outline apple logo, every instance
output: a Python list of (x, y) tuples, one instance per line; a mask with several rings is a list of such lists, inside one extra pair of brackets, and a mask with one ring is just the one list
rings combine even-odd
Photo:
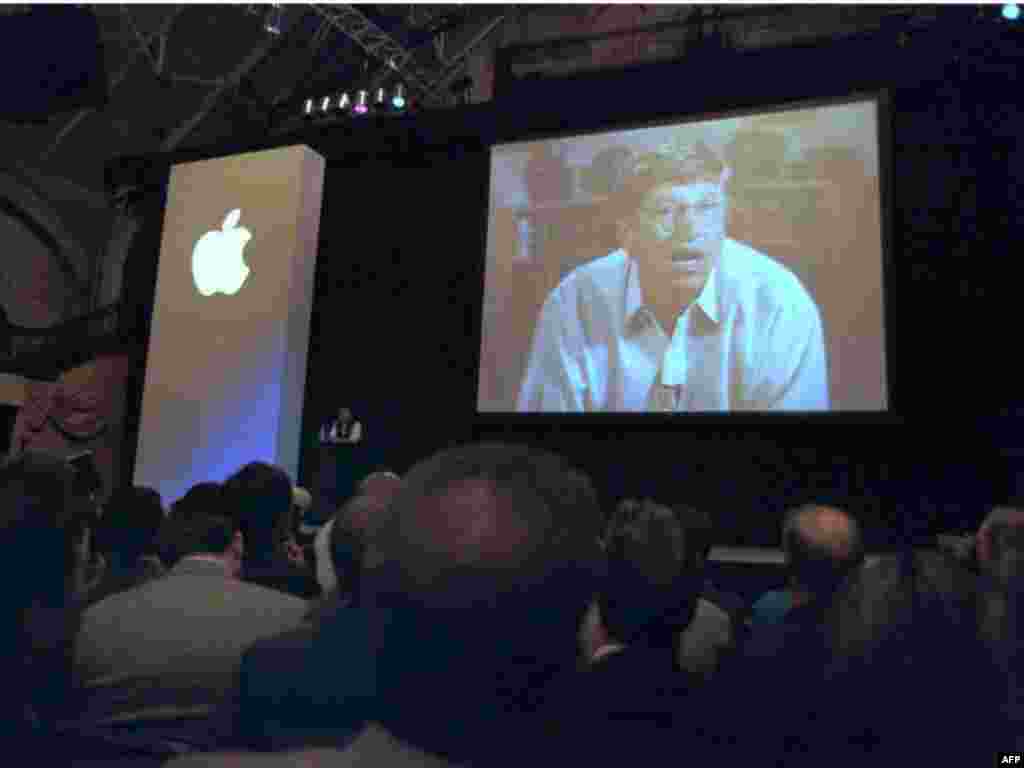
[(197, 241), (192, 254), (192, 270), (196, 288), (202, 296), (209, 296), (219, 292), (229, 295), (236, 294), (250, 274), (250, 270), (243, 260), (243, 250), (252, 237), (251, 232), (243, 227), (237, 227), (241, 214), (240, 209), (234, 209), (227, 214), (220, 230), (209, 231)]

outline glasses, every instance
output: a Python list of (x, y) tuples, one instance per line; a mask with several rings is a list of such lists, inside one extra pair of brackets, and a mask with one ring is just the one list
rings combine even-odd
[(697, 221), (705, 221), (718, 212), (725, 203), (721, 200), (711, 200), (692, 205), (685, 205), (667, 204), (655, 206), (641, 206), (640, 211), (648, 217), (658, 221), (669, 221), (676, 222), (685, 221), (686, 214), (690, 212)]

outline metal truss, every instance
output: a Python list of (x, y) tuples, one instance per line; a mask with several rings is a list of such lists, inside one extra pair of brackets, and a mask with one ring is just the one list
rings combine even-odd
[(442, 92), (447, 86), (462, 70), (469, 55), (500, 27), (505, 20), (505, 14), (502, 13), (486, 21), (478, 32), (471, 37), (458, 51), (443, 61), (443, 67), (431, 85), (432, 93)]
[(384, 63), (399, 75), (409, 87), (428, 103), (432, 104), (436, 101), (430, 85), (431, 74), (416, 63), (411, 52), (401, 45), (360, 12), (354, 5), (329, 5), (313, 4), (312, 8), (335, 27), (363, 49), (369, 56)]
[(314, 10), (326, 19), (337, 29), (356, 43), (370, 56), (384, 63), (384, 67), (374, 75), (369, 84), (371, 88), (376, 87), (393, 72), (421, 97), (427, 106), (440, 106), (447, 103), (447, 94), (444, 89), (461, 70), (468, 55), (504, 22), (504, 12), (488, 20), (477, 34), (457, 52), (446, 59), (442, 57), (444, 50), (443, 42), (437, 50), (442, 61), (441, 68), (430, 70), (421, 66), (413, 59), (413, 54), (363, 15), (356, 7), (347, 5), (313, 5)]
[[(127, 6), (121, 6), (119, 10), (123, 17), (127, 19), (136, 37), (140, 52), (145, 56), (156, 73), (160, 75), (163, 71), (167, 39), (171, 26), (186, 7), (180, 4), (171, 7), (170, 12), (157, 31), (151, 33), (148, 37), (141, 34), (131, 17)], [(47, 147), (40, 155), (40, 162), (45, 163), (56, 151), (67, 137), (95, 110), (91, 108), (85, 108), (80, 110), (67, 120)], [(113, 93), (126, 78), (135, 66), (136, 60), (134, 58), (110, 79), (108, 94), (112, 97)], [(159, 43), (158, 53), (154, 54), (152, 48), (155, 41)]]

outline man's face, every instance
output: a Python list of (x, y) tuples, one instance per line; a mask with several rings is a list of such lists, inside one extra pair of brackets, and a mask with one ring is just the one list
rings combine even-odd
[(673, 287), (682, 302), (690, 302), (700, 293), (719, 258), (725, 234), (726, 202), (723, 190), (724, 173), (722, 178), (680, 183), (665, 183), (649, 190), (636, 213), (626, 224), (625, 245), (628, 252), (654, 279), (653, 284)]

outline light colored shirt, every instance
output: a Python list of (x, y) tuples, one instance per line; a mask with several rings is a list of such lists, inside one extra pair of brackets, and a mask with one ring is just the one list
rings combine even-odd
[(548, 297), (541, 310), (516, 408), (522, 412), (763, 411), (816, 411), (829, 409), (824, 333), (818, 308), (797, 277), (782, 265), (746, 245), (726, 239), (718, 262), (697, 299), (679, 315), (671, 335), (665, 332), (641, 293), (638, 264), (621, 249), (571, 271)]
[(361, 423), (357, 421), (352, 424), (347, 435), (339, 433), (339, 425), (336, 420), (328, 430), (326, 426), (321, 430), (321, 441), (339, 444), (352, 444), (360, 442), (362, 435)]

